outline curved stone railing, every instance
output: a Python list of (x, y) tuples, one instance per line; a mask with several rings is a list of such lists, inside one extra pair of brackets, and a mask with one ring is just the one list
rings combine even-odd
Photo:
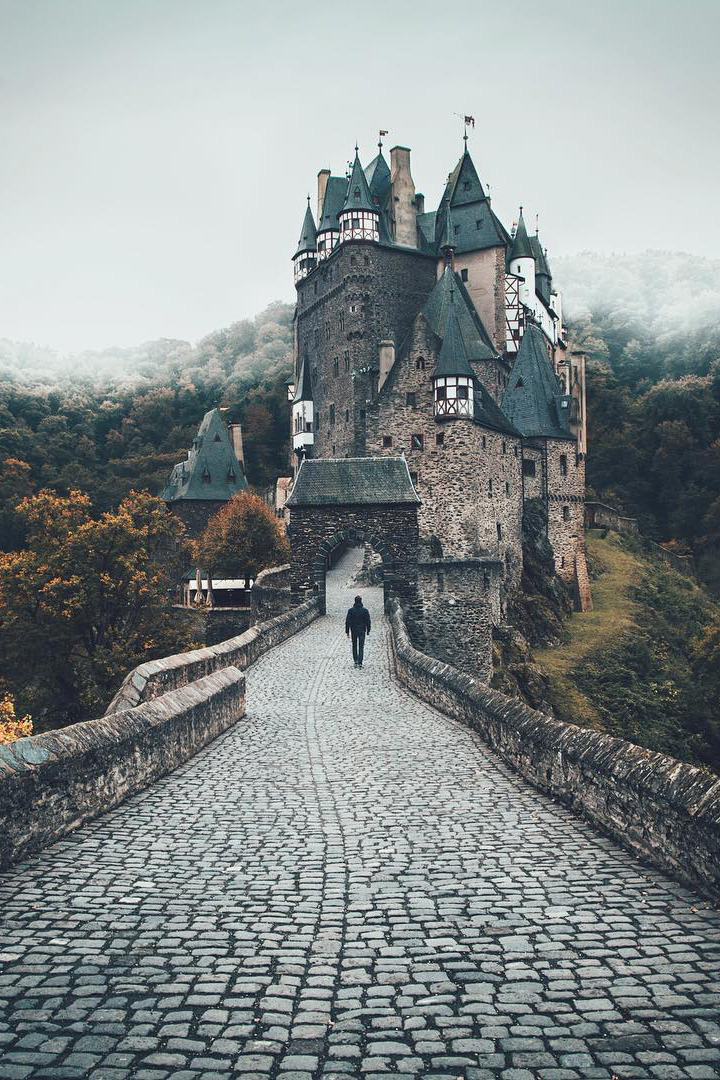
[(131, 671), (103, 717), (0, 746), (0, 870), (51, 843), (88, 820), (101, 815), (183, 763), (245, 715), (245, 675), (241, 673), (269, 649), (296, 633), (320, 615), (320, 601), (317, 597), (222, 644), (146, 663)]
[(400, 681), (424, 701), (475, 729), (500, 756), (536, 788), (560, 800), (648, 862), (715, 898), (720, 897), (720, 780), (708, 771), (644, 749), (620, 739), (561, 722), (481, 684), (458, 669), (420, 653), (410, 641), (399, 602), (393, 597), (388, 604), (396, 672)]
[(128, 710), (21, 740), (0, 748), (0, 869), (68, 834), (84, 822), (107, 811), (181, 765), (245, 714), (245, 677), (236, 667), (230, 667)]
[(144, 663), (129, 673), (107, 709), (106, 715), (133, 708), (142, 702), (151, 700), (169, 691), (193, 682), (215, 671), (231, 666), (244, 670), (258, 659), (267, 650), (284, 641), (320, 615), (320, 600), (315, 597), (292, 610), (251, 628), (240, 635), (218, 644)]
[(251, 592), (252, 616), (254, 622), (281, 614), (288, 611), (296, 601), (290, 590), (290, 563), (261, 571), (254, 580)]

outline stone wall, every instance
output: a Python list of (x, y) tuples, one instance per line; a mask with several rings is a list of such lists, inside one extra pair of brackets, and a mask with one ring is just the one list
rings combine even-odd
[(251, 624), (251, 608), (219, 607), (213, 608), (178, 605), (174, 605), (171, 613), (172, 621), (183, 634), (183, 640), (188, 641), (186, 634), (188, 630), (193, 644), (213, 645), (243, 633)]
[(245, 676), (233, 666), (127, 711), (18, 741), (0, 749), (0, 870), (57, 840), (86, 821), (110, 810), (160, 777), (176, 769), (245, 714)]
[(298, 602), (297, 598), (290, 590), (290, 564), (277, 567), (269, 568), (260, 572), (254, 580), (251, 592), (252, 612), (252, 625), (256, 624), (290, 611)]
[[(500, 356), (506, 351), (505, 275), (506, 267), (506, 251), (504, 245), (471, 252), (459, 253), (455, 256), (454, 269), (460, 274), (464, 268), (468, 272), (466, 286), (474, 305)], [(507, 367), (502, 361), (487, 362), (492, 376), (483, 378), (486, 388), (499, 404), (507, 381), (506, 377)]]
[(586, 502), (586, 522), (588, 527), (609, 528), (624, 534), (637, 536), (639, 532), (638, 519), (624, 515), (619, 511), (605, 504), (595, 501)]
[(412, 646), (398, 600), (392, 599), (389, 604), (396, 672), (401, 682), (429, 704), (473, 727), (500, 756), (536, 788), (567, 805), (643, 859), (716, 899), (720, 893), (720, 780), (707, 770), (699, 769), (616, 738), (571, 725), (561, 723), (475, 681), (463, 671), (422, 654)]
[(177, 515), (186, 525), (188, 537), (195, 539), (200, 537), (204, 531), (210, 519), (228, 504), (226, 500), (198, 500), (188, 499), (186, 500), (177, 500), (168, 504), (169, 511)]
[(419, 601), (423, 616), (414, 629), (413, 638), (432, 656), (449, 663), (461, 658), (466, 669), (482, 682), (489, 682), (493, 673), (492, 647), (493, 593), (499, 594), (497, 577), (493, 572), (493, 564), (484, 564), (479, 560), (454, 560), (445, 558), (421, 562), (419, 570)]
[[(314, 457), (364, 456), (366, 408), (376, 392), (379, 360), (378, 343), (387, 338), (401, 344), (409, 330), (414, 315), (423, 305), (435, 283), (435, 258), (409, 249), (396, 249), (369, 242), (352, 241), (342, 244), (307, 278), (298, 284), (297, 343), (298, 355), (306, 357), (311, 369), (316, 421)], [(335, 419), (331, 423), (331, 405)]]
[(211, 673), (231, 666), (243, 671), (256, 661), (267, 650), (284, 641), (314, 620), (320, 613), (320, 603), (316, 597), (286, 613), (251, 628), (242, 634), (215, 645), (144, 663), (130, 672), (108, 707), (105, 716), (136, 707), (140, 703), (152, 700), (168, 692), (196, 681)]

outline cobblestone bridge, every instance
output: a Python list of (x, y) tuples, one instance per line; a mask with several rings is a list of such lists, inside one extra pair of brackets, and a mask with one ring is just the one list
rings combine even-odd
[(9, 1079), (216, 1080), (233, 1075), (309, 1080), (315, 1077), (444, 1077), (561, 1080), (618, 1077), (720, 1077), (720, 915), (682, 887), (647, 869), (512, 775), (471, 732), (408, 696), (392, 678), (379, 592), (369, 598), (376, 619), (364, 671), (353, 669), (342, 625), (352, 567), (348, 561), (331, 577), (329, 615), (267, 655), (248, 673), (248, 716), (185, 767), (1, 879), (0, 1077)]

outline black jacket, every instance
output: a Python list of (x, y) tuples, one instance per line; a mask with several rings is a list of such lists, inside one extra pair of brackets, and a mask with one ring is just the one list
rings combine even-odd
[(361, 633), (369, 633), (371, 629), (371, 619), (368, 611), (364, 606), (355, 604), (347, 612), (345, 629), (346, 633), (351, 632), (356, 634)]

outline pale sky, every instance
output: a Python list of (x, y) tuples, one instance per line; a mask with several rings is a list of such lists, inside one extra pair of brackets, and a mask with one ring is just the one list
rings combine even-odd
[(490, 184), (494, 207), (509, 228), (522, 201), (529, 226), (540, 215), (540, 234), (551, 256), (589, 249), (603, 251), (681, 250), (719, 258), (720, 104), (720, 0), (512, 0), (314, 2), (239, 0), (0, 0), (0, 336), (68, 350), (135, 344), (155, 337), (197, 338), (294, 294), (291, 263), (309, 190), (315, 196), (317, 169), (328, 166), (341, 175), (358, 139), (364, 165), (375, 155), (378, 128), (388, 128), (385, 151), (397, 143), (411, 147), (413, 179), (432, 210), (462, 149), (460, 112), (477, 117), (469, 146), (482, 181)]

